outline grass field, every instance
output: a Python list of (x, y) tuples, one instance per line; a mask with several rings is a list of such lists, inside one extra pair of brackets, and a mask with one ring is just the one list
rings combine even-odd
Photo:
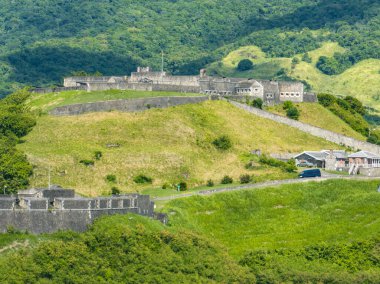
[[(325, 129), (364, 141), (367, 139), (364, 136), (352, 129), (350, 126), (324, 107), (317, 103), (306, 103), (302, 104), (295, 104), (300, 111), (299, 121), (303, 122)], [(284, 110), (282, 105), (277, 105), (279, 106), (268, 107), (267, 110), (274, 113), (279, 115), (286, 116), (286, 111)]]
[[(341, 74), (333, 76), (329, 76), (324, 74), (314, 66), (321, 55), (330, 57), (336, 52), (343, 52), (346, 50), (334, 42), (326, 42), (320, 48), (308, 53), (312, 59), (312, 63), (307, 63), (302, 61), (292, 69), (291, 64), (292, 58), (267, 58), (263, 52), (256, 46), (248, 46), (242, 47), (232, 52), (224, 58), (221, 62), (217, 62), (210, 65), (210, 70), (217, 70), (219, 74), (226, 76), (231, 76), (248, 78), (267, 79), (272, 79), (281, 68), (285, 68), (289, 70), (291, 76), (297, 79), (306, 81), (312, 86), (312, 90), (316, 92), (325, 92), (343, 96), (350, 95), (362, 100), (366, 105), (374, 108), (380, 111), (380, 60), (373, 59), (363, 60), (350, 68)], [(251, 71), (239, 72), (235, 69), (239, 61), (245, 58), (250, 58), (254, 63), (255, 68)], [(295, 55), (301, 60), (303, 54)]]
[[(47, 186), (49, 166), (51, 170), (52, 183), (73, 188), (86, 195), (109, 194), (112, 186), (117, 186), (123, 191), (133, 191), (154, 187), (159, 188), (165, 183), (177, 183), (182, 180), (187, 181), (191, 187), (206, 185), (207, 179), (213, 179), (217, 184), (224, 175), (230, 175), (236, 180), (244, 173), (254, 174), (256, 180), (289, 178), (290, 176), (277, 168), (257, 167), (253, 170), (247, 170), (244, 166), (250, 159), (249, 152), (255, 149), (260, 149), (265, 153), (297, 153), (306, 150), (316, 150), (334, 148), (339, 148), (339, 146), (284, 125), (248, 114), (225, 102), (209, 102), (199, 104), (187, 105), (165, 109), (154, 109), (140, 113), (121, 113), (117, 112), (95, 113), (72, 117), (55, 117), (44, 115), (39, 118), (36, 126), (19, 147), (24, 151), (35, 168), (31, 181), (33, 186)], [(225, 152), (218, 150), (212, 145), (212, 141), (222, 135), (229, 135), (233, 145), (231, 149)], [(153, 178), (153, 185), (137, 186), (132, 179), (141, 173)], [(114, 184), (105, 181), (105, 176), (111, 174), (116, 175), (118, 181)], [(86, 167), (79, 162), (84, 159), (94, 160), (95, 166)], [(99, 162), (93, 159), (95, 151), (101, 151), (103, 155)], [(120, 144), (119, 148), (107, 148), (106, 144)]]
[(331, 244), (367, 239), (378, 236), (380, 232), (380, 221), (378, 210), (380, 203), (380, 195), (377, 191), (378, 181), (350, 181), (337, 180), (320, 183), (314, 183), (287, 185), (276, 187), (219, 194), (209, 197), (194, 197), (175, 200), (168, 203), (163, 210), (169, 214), (171, 226), (178, 228), (187, 228), (208, 236), (221, 242), (227, 247), (230, 254), (238, 258), (248, 251), (252, 250), (290, 248), (301, 248), (305, 246), (322, 243)]
[(28, 103), (32, 109), (39, 109), (43, 111), (47, 111), (59, 106), (82, 103), (102, 101), (122, 99), (142, 98), (149, 97), (156, 97), (179, 96), (198, 96), (200, 94), (171, 92), (152, 91), (118, 90), (108, 90), (106, 91), (95, 91), (91, 92), (83, 91), (68, 91), (56, 93), (42, 94), (33, 94), (29, 99)]

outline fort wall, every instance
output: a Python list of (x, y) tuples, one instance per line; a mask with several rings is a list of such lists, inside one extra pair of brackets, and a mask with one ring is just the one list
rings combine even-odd
[(19, 203), (15, 198), (8, 198), (4, 197), (0, 198), (0, 233), (5, 233), (9, 227), (13, 228), (20, 231), (27, 231), (35, 234), (55, 232), (59, 230), (71, 230), (79, 232), (84, 232), (93, 221), (103, 215), (108, 215), (132, 213), (150, 217), (154, 217), (154, 204), (147, 195), (130, 194), (120, 196), (93, 198), (55, 198), (53, 208), (48, 198), (22, 198)]
[(49, 113), (56, 116), (69, 115), (77, 115), (90, 112), (104, 112), (111, 111), (134, 112), (142, 111), (147, 110), (151, 108), (165, 108), (178, 105), (200, 103), (206, 101), (210, 99), (215, 99), (208, 96), (178, 97), (164, 97), (146, 98), (138, 99), (118, 100), (89, 103), (70, 105), (55, 108)]
[(261, 117), (269, 119), (298, 129), (302, 131), (321, 138), (334, 143), (350, 147), (357, 150), (363, 150), (372, 152), (380, 155), (380, 146), (375, 145), (367, 142), (362, 141), (349, 137), (327, 130), (314, 126), (294, 120), (278, 115), (256, 108), (251, 107), (247, 105), (232, 101), (230, 101), (233, 105), (241, 109)]

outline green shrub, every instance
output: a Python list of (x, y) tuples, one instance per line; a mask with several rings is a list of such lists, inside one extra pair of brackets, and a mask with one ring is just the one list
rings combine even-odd
[(170, 188), (170, 185), (168, 183), (164, 183), (162, 186), (162, 189), (166, 189)]
[(254, 169), (255, 166), (253, 161), (249, 161), (245, 166), (245, 169), (250, 170)]
[(248, 174), (243, 174), (245, 175), (241, 175), (240, 178), (240, 183), (243, 184), (247, 184), (251, 182), (252, 181), (252, 177)]
[(256, 108), (262, 109), (263, 104), (263, 100), (260, 98), (255, 98), (252, 102), (252, 106)]
[(101, 151), (95, 151), (94, 156), (94, 157), (96, 160), (100, 160), (103, 155)]
[(317, 95), (318, 99), (318, 101), (322, 106), (327, 107), (331, 106), (332, 105), (336, 102), (336, 97), (330, 94), (324, 94), (322, 93)]
[(214, 184), (213, 180), (209, 179), (211, 180), (208, 180), (206, 185), (209, 187), (213, 187), (214, 185)]
[(252, 70), (253, 68), (253, 62), (251, 60), (247, 59), (245, 59), (241, 60), (238, 64), (237, 69), (239, 71), (245, 71)]
[(180, 182), (178, 185), (180, 191), (186, 191), (187, 189), (187, 183), (185, 182)]
[(107, 182), (116, 183), (117, 179), (115, 175), (111, 174), (110, 174), (108, 175), (107, 175), (105, 179), (106, 179)]
[(80, 160), (80, 162), (78, 162), (86, 166), (94, 166), (94, 162), (95, 161), (91, 160), (83, 159), (85, 160)]
[(294, 107), (294, 104), (290, 101), (285, 101), (283, 105), (283, 109), (286, 110), (290, 109), (290, 108)]
[(308, 54), (307, 52), (303, 54), (302, 61), (309, 63), (312, 63), (312, 59), (309, 54), (309, 52)]
[(132, 180), (136, 183), (139, 184), (151, 184), (153, 180), (153, 179), (142, 174), (141, 174), (137, 176)]
[(119, 188), (115, 187), (112, 187), (111, 190), (111, 194), (114, 195), (119, 195), (120, 193), (120, 192)]
[(283, 171), (288, 172), (296, 172), (297, 170), (297, 168), (295, 164), (295, 160), (293, 159), (292, 159), (287, 162), (281, 161), (274, 158), (269, 157), (265, 155), (261, 155), (259, 161), (260, 163), (274, 167), (277, 167), (282, 169)]
[(232, 143), (229, 137), (225, 135), (222, 136), (214, 140), (212, 143), (217, 149), (222, 150), (227, 150), (231, 148), (232, 147)]
[(300, 114), (298, 109), (296, 107), (292, 107), (288, 109), (286, 113), (287, 117), (292, 118), (290, 119), (298, 120)]
[(227, 175), (223, 177), (221, 181), (221, 184), (231, 184), (233, 183), (233, 179)]

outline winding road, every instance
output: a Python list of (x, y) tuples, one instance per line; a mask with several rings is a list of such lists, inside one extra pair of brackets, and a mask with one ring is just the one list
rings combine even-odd
[(207, 196), (227, 192), (250, 189), (256, 189), (282, 185), (287, 184), (298, 184), (312, 182), (321, 182), (329, 180), (335, 180), (339, 179), (350, 180), (379, 180), (380, 182), (380, 177), (375, 177), (353, 176), (348, 176), (332, 175), (326, 174), (319, 178), (290, 179), (284, 180), (280, 180), (268, 181), (260, 183), (239, 185), (214, 189), (200, 191), (196, 191), (182, 194), (175, 195), (163, 197), (152, 197), (152, 201), (167, 201), (181, 198), (185, 198), (193, 196)]

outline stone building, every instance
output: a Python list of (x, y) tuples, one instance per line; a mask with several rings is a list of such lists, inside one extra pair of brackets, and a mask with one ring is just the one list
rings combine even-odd
[(0, 196), (0, 233), (6, 232), (8, 227), (12, 227), (17, 230), (26, 231), (33, 233), (48, 233), (63, 230), (84, 231), (97, 218), (104, 215), (108, 215), (132, 213), (150, 217), (154, 217), (154, 203), (150, 199), (148, 195), (130, 194), (107, 197), (85, 198), (76, 196), (74, 190), (66, 189), (59, 187), (52, 187), (49, 189), (44, 188), (36, 189), (32, 189), (21, 191), (16, 196)]
[(136, 72), (132, 72), (130, 77), (125, 76), (119, 77), (115, 76), (105, 77), (69, 77), (64, 79), (64, 86), (68, 88), (81, 87), (85, 86), (88, 91), (115, 89), (127, 90), (164, 91), (189, 92), (205, 94), (213, 94), (223, 96), (261, 98), (266, 105), (274, 105), (285, 101), (300, 102), (317, 102), (316, 94), (304, 93), (304, 85), (300, 82), (290, 82), (280, 81), (260, 80), (241, 78), (226, 78), (207, 76), (203, 68), (198, 76), (174, 76), (161, 71), (156, 72), (152, 71), (150, 67), (138, 67)]
[(328, 170), (341, 170), (347, 168), (348, 164), (347, 153), (343, 150), (324, 150), (320, 151), (306, 151), (295, 156), (294, 157), (297, 165), (303, 162), (307, 162), (316, 167), (321, 168), (325, 168)]

